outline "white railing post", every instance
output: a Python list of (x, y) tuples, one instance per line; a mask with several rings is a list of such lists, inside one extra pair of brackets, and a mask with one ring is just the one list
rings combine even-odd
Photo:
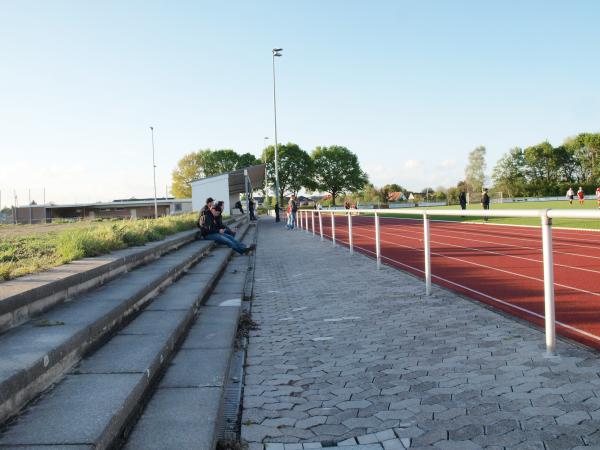
[(315, 235), (315, 222), (314, 211), (311, 211), (311, 218), (312, 232), (313, 238)]
[(336, 245), (335, 236), (335, 221), (334, 214), (332, 211), (331, 215), (331, 219), (332, 235), (332, 243), (334, 247)]
[(349, 243), (349, 247), (350, 255), (354, 254), (353, 253), (353, 244), (352, 225), (352, 215), (349, 211), (348, 216), (348, 225)]
[(378, 213), (375, 213), (375, 228), (376, 250), (376, 255), (377, 269), (381, 269), (381, 255), (380, 234), (380, 222)]
[(431, 295), (431, 268), (430, 245), (430, 220), (427, 216), (427, 213), (423, 213), (423, 227), (424, 236), (423, 243), (425, 275), (425, 280), (426, 294), (427, 296)]
[(554, 278), (552, 232), (552, 219), (547, 216), (547, 211), (541, 218), (542, 235), (543, 257), (544, 285), (545, 326), (546, 338), (546, 349), (548, 355), (553, 355), (555, 350), (556, 342), (555, 308), (554, 293)]
[(323, 228), (322, 215), (320, 209), (318, 212), (319, 227), (320, 235), (320, 240), (323, 241), (324, 239), (323, 232)]
[(305, 211), (305, 227), (306, 233), (309, 233), (310, 231), (308, 217), (308, 211)]
[(303, 227), (303, 211), (299, 210), (298, 212), (300, 217), (300, 228), (302, 231)]

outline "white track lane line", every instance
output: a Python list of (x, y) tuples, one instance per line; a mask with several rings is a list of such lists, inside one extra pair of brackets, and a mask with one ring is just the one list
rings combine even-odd
[[(544, 280), (539, 278), (529, 276), (483, 264), (477, 263), (460, 258), (454, 257), (431, 251), (431, 255), (436, 255), (444, 258), (459, 261), (467, 264), (490, 269), (496, 271), (539, 282), (543, 284)], [(570, 290), (591, 295), (596, 297), (600, 297), (600, 293), (598, 293), (579, 288), (558, 283), (555, 282), (554, 285)], [(423, 252), (423, 250), (418, 248), (402, 245), (394, 242), (379, 240), (382, 242), (393, 245)], [(365, 237), (368, 239), (373, 240), (375, 239), (358, 233), (354, 233), (356, 235)]]
[[(448, 242), (431, 240), (431, 242), (443, 245), (467, 249), (482, 253), (486, 253), (501, 256), (539, 263), (543, 263), (543, 259), (535, 259), (527, 257), (514, 255), (488, 250), (448, 243)], [(588, 269), (574, 266), (557, 263), (555, 261), (554, 266), (567, 268), (571, 270), (577, 270), (596, 274), (600, 274), (600, 271), (592, 269)], [(522, 249), (538, 250), (533, 248), (504, 244), (495, 243), (490, 241), (483, 241), (479, 240), (478, 242), (494, 244), (506, 246), (515, 247)], [(432, 236), (444, 237), (454, 239), (460, 239), (470, 241), (473, 239), (469, 239), (446, 235), (443, 235), (435, 233), (431, 233)], [(422, 241), (422, 237), (418, 238), (403, 235), (402, 238)], [(395, 236), (394, 234), (382, 231), (381, 234), (385, 234)], [(541, 254), (541, 251), (537, 252)]]
[[(434, 278), (481, 296), (493, 301), (543, 320), (545, 320), (545, 316), (535, 312), (519, 306), (515, 305), (482, 292), (460, 284), (434, 274), (432, 274), (432, 278)], [(560, 321), (556, 320), (555, 323), (575, 333), (600, 342), (600, 337)], [(386, 256), (382, 255), (380, 257), (399, 265), (418, 272), (424, 274), (423, 270)], [(353, 247), (376, 256), (376, 253), (363, 247), (355, 245)], [(331, 236), (324, 234), (324, 237), (330, 238)]]

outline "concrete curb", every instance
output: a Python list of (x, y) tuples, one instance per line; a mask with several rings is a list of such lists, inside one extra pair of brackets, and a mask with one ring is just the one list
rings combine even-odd
[(86, 258), (51, 269), (45, 272), (22, 277), (0, 284), (0, 333), (4, 332), (27, 321), (32, 317), (45, 311), (69, 298), (98, 286), (142, 264), (147, 263), (194, 240), (196, 231), (192, 230), (173, 235), (162, 241), (150, 243), (142, 247), (135, 247), (117, 251), (107, 255), (91, 258)]

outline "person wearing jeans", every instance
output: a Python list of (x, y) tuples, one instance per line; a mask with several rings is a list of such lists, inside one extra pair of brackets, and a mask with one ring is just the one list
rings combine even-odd
[(288, 214), (288, 219), (286, 227), (290, 230), (295, 228), (296, 213), (298, 208), (296, 198), (296, 196), (292, 194), (289, 201), (288, 208), (289, 213)]
[(254, 246), (247, 246), (233, 237), (225, 232), (225, 227), (219, 224), (218, 218), (221, 214), (221, 210), (218, 205), (214, 205), (202, 212), (201, 228), (202, 236), (206, 239), (211, 240), (226, 245), (235, 251), (240, 254), (245, 254), (252, 250)]

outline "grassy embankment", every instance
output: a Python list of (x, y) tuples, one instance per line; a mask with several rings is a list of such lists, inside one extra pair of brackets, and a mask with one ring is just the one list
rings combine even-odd
[[(534, 202), (523, 202), (496, 204), (491, 204), (491, 209), (512, 209), (516, 210), (521, 209), (563, 209), (577, 211), (575, 210), (589, 209), (598, 210), (597, 202), (594, 200), (586, 200), (584, 205), (580, 206), (577, 200), (574, 200), (572, 205), (569, 205), (568, 200), (562, 201)], [(580, 219), (554, 219), (552, 224), (556, 227), (564, 227), (588, 229), (600, 229), (600, 220)], [(471, 217), (441, 216), (435, 216), (435, 210), (448, 209), (461, 210), (457, 204), (450, 206), (424, 208), (433, 213), (431, 217), (433, 219), (453, 221), (476, 222), (483, 222), (483, 218)], [(519, 225), (540, 225), (540, 220), (536, 218), (527, 218), (508, 217), (504, 218), (489, 218), (489, 223)], [(467, 207), (467, 209), (475, 210), (481, 209), (481, 205), (475, 204)], [(382, 216), (399, 217), (398, 215), (388, 214)], [(414, 216), (400, 216), (403, 217), (409, 217), (420, 218), (421, 216), (416, 215)]]
[(114, 250), (121, 249), (163, 239), (169, 235), (195, 227), (196, 214), (177, 215), (153, 219), (99, 222), (83, 222), (68, 224), (34, 226), (24, 225), (0, 225), (0, 282), (5, 280), (40, 271), (86, 257), (102, 255)]

